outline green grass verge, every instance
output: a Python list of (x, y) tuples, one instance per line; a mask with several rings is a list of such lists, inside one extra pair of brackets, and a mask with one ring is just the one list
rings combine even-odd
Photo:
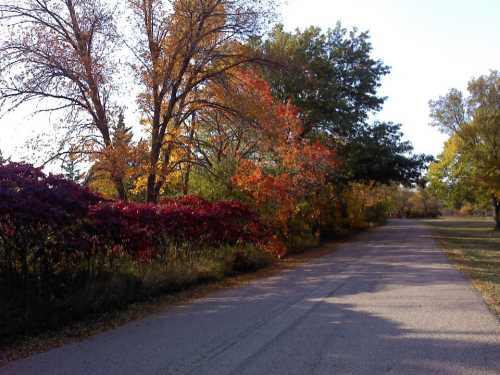
[(438, 219), (425, 221), (432, 227), (433, 234), (456, 266), (463, 272), (470, 277), (474, 285), (481, 293), (485, 301), (500, 318), (500, 232), (494, 232), (494, 222), (488, 218), (466, 217), (445, 217)]

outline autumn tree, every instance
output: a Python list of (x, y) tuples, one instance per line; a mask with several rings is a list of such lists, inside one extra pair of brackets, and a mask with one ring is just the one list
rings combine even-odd
[(474, 206), (481, 206), (485, 198), (486, 194), (483, 189), (474, 184), (473, 171), (473, 166), (469, 160), (465, 159), (461, 153), (461, 140), (456, 134), (447, 139), (442, 153), (438, 155), (437, 160), (431, 164), (427, 176), (431, 189), (435, 195), (439, 197), (445, 206), (450, 209), (459, 210), (466, 204)]
[[(459, 90), (451, 90), (448, 95), (430, 103), (433, 124), (445, 133), (452, 134), (455, 150), (444, 150), (453, 155), (445, 155), (464, 170), (464, 173), (456, 174), (458, 180), (464, 182), (478, 191), (486, 191), (489, 195), (493, 206), (496, 230), (500, 230), (500, 73), (492, 70), (489, 75), (481, 76), (470, 81), (468, 87), (469, 95), (465, 96)], [(439, 163), (434, 167), (436, 175), (439, 170)]]
[[(247, 69), (237, 71), (237, 90), (230, 95), (231, 107), (238, 110), (230, 118), (218, 119), (212, 123), (212, 128), (208, 135), (212, 140), (206, 143), (212, 146), (203, 149), (200, 153), (209, 156), (218, 161), (226, 157), (235, 162), (235, 167), (231, 181), (239, 190), (249, 195), (262, 214), (282, 235), (286, 236), (290, 219), (298, 212), (298, 204), (308, 199), (312, 206), (317, 194), (328, 181), (328, 176), (333, 173), (337, 167), (337, 161), (334, 149), (327, 144), (302, 138), (303, 126), (299, 110), (289, 102), (282, 102), (273, 96), (270, 86), (267, 81), (260, 77), (256, 70)], [(316, 215), (319, 213), (311, 210), (311, 214)]]
[[(500, 231), (500, 100), (496, 109), (490, 108), (480, 108), (476, 111), (473, 121), (468, 125), (463, 127), (458, 134), (462, 140), (462, 144), (464, 157), (472, 161), (474, 167), (473, 172), (476, 184), (487, 190), (491, 197), (491, 201), (493, 206), (496, 229)], [(496, 88), (500, 88), (500, 77)]]
[(262, 149), (264, 144), (270, 145), (274, 141), (279, 142), (279, 137), (275, 137), (262, 127), (261, 123), (272, 124), (276, 121), (273, 113), (268, 106), (275, 100), (270, 92), (267, 82), (258, 76), (255, 70), (236, 69), (223, 85), (217, 84), (210, 84), (205, 89), (205, 94), (211, 97), (213, 101), (219, 103), (218, 107), (205, 107), (198, 110), (197, 115), (197, 126), (194, 134), (193, 155), (196, 159), (197, 171), (202, 173), (208, 181), (220, 186), (220, 190), (230, 195), (234, 190), (233, 176), (242, 160), (263, 158)]
[[(76, 135), (78, 146), (72, 145), (71, 152), (110, 150), (114, 147), (112, 140), (110, 118), (115, 108), (112, 100), (116, 87), (113, 77), (116, 67), (113, 55), (117, 41), (117, 33), (113, 11), (103, 0), (21, 0), (13, 2), (3, 0), (0, 4), (0, 19), (5, 28), (0, 46), (0, 103), (3, 109), (9, 111), (29, 102), (43, 102), (45, 107), (38, 112), (63, 112), (68, 135)], [(126, 198), (121, 174), (113, 172), (113, 181), (121, 199)], [(60, 153), (68, 154), (67, 148)]]
[(89, 170), (86, 177), (86, 184), (108, 197), (119, 198), (119, 194), (113, 181), (113, 173), (118, 173), (122, 178), (123, 184), (125, 191), (125, 196), (130, 200), (142, 200), (145, 198), (136, 192), (137, 182), (146, 174), (145, 166), (147, 162), (148, 147), (146, 141), (142, 139), (134, 141), (133, 137), (132, 128), (126, 125), (124, 114), (120, 112), (116, 121), (114, 121), (111, 130), (111, 135), (113, 147), (96, 154), (92, 159), (92, 165)]
[(147, 183), (147, 198), (148, 202), (157, 201), (161, 189), (169, 172), (170, 159), (176, 144), (176, 138), (167, 141), (167, 135), (179, 134), (178, 129), (182, 126), (195, 110), (201, 106), (216, 106), (210, 99), (197, 94), (209, 83), (220, 80), (234, 68), (257, 60), (241, 43), (259, 33), (269, 14), (268, 1), (254, 0), (131, 0), (130, 3), (136, 17), (136, 30), (137, 40), (134, 51), (137, 58), (135, 69), (139, 81), (143, 86), (143, 92), (139, 98), (139, 104), (146, 120), (149, 124), (150, 142), (149, 168)]

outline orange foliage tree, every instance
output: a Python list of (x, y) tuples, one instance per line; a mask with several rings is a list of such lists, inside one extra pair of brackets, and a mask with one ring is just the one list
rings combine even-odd
[(136, 45), (134, 53), (138, 60), (134, 67), (139, 81), (143, 89), (138, 101), (145, 120), (149, 123), (150, 145), (147, 182), (147, 202), (157, 202), (168, 176), (176, 146), (183, 139), (168, 139), (170, 134), (177, 134), (181, 137), (190, 130), (181, 132), (178, 130), (191, 124), (188, 120), (199, 107), (211, 106), (210, 100), (200, 97), (199, 92), (212, 83), (222, 79), (224, 75), (239, 66), (256, 63), (258, 59), (240, 42), (259, 35), (261, 27), (269, 16), (266, 3), (270, 0), (206, 0), (202, 1), (188, 0), (129, 0), (130, 5), (135, 15), (137, 35)]
[[(303, 128), (299, 109), (288, 103), (281, 103), (273, 97), (268, 83), (252, 70), (239, 71), (237, 76), (246, 100), (246, 114), (252, 118), (260, 136), (253, 155), (240, 161), (233, 181), (238, 188), (251, 196), (267, 221), (273, 225), (284, 238), (288, 237), (288, 222), (297, 212), (299, 203), (306, 200), (313, 203), (321, 189), (328, 181), (329, 175), (337, 169), (338, 164), (333, 147), (319, 139), (313, 140), (302, 138)], [(309, 214), (319, 216), (319, 209), (312, 209)]]

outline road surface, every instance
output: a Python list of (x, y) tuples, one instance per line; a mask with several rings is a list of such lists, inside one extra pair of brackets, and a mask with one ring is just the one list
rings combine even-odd
[(428, 229), (417, 221), (395, 219), (385, 226), (362, 234), (352, 241), (340, 245), (338, 251), (312, 261), (308, 264), (238, 288), (223, 290), (189, 304), (173, 308), (144, 320), (130, 323), (118, 329), (100, 334), (81, 342), (64, 346), (0, 368), (0, 374), (73, 375), (183, 374), (238, 375), (295, 375), (393, 374), (397, 375), (430, 374), (468, 375), (475, 374), (500, 375), (500, 324), (485, 306), (481, 298), (466, 279), (452, 267), (431, 238)]

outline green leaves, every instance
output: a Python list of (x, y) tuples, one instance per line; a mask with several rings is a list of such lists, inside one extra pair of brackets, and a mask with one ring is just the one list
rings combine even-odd
[(268, 39), (258, 46), (269, 60), (277, 62), (277, 67), (265, 71), (265, 77), (270, 83), (273, 95), (283, 101), (291, 101), (300, 111), (303, 124), (302, 138), (326, 140), (337, 147), (339, 158), (343, 160), (342, 169), (338, 171), (340, 180), (368, 181), (373, 180), (384, 183), (395, 182), (409, 184), (416, 183), (429, 157), (423, 155), (411, 156), (412, 147), (410, 143), (403, 141), (400, 126), (390, 123), (377, 123), (369, 125), (367, 121), (370, 114), (381, 109), (385, 99), (377, 94), (382, 79), (391, 70), (380, 60), (376, 60), (371, 55), (372, 49), (368, 32), (359, 32), (356, 28), (349, 31), (338, 23), (335, 27), (324, 32), (318, 27), (309, 27), (302, 31), (286, 32), (282, 25), (275, 26)]
[(324, 33), (318, 27), (310, 27), (302, 31), (297, 30), (293, 33), (285, 32), (282, 25), (276, 26), (262, 46), (264, 55), (273, 61), (277, 61), (280, 68), (267, 71), (267, 77), (273, 89), (273, 94), (283, 101), (289, 100), (302, 110), (305, 124), (304, 135), (311, 133), (324, 133), (342, 137), (350, 135), (357, 127), (365, 122), (370, 112), (380, 110), (385, 98), (378, 96), (377, 91), (383, 76), (389, 73), (389, 67), (371, 57), (372, 46), (367, 32), (359, 32), (355, 29), (348, 31), (339, 24)]
[(419, 183), (422, 172), (431, 160), (431, 156), (423, 155), (411, 155), (413, 148), (409, 142), (403, 140), (403, 135), (401, 131), (401, 125), (388, 122), (376, 122), (372, 125), (362, 128), (340, 148), (340, 152), (344, 157), (346, 173), (349, 179), (357, 181), (375, 181), (388, 184), (394, 182), (409, 185)]
[(460, 129), (462, 125), (468, 121), (468, 116), (466, 106), (466, 101), (462, 92), (456, 89), (450, 89), (446, 95), (439, 97), (436, 101), (430, 100), (429, 102), (431, 122), (431, 125), (437, 128), (443, 133), (451, 135)]

